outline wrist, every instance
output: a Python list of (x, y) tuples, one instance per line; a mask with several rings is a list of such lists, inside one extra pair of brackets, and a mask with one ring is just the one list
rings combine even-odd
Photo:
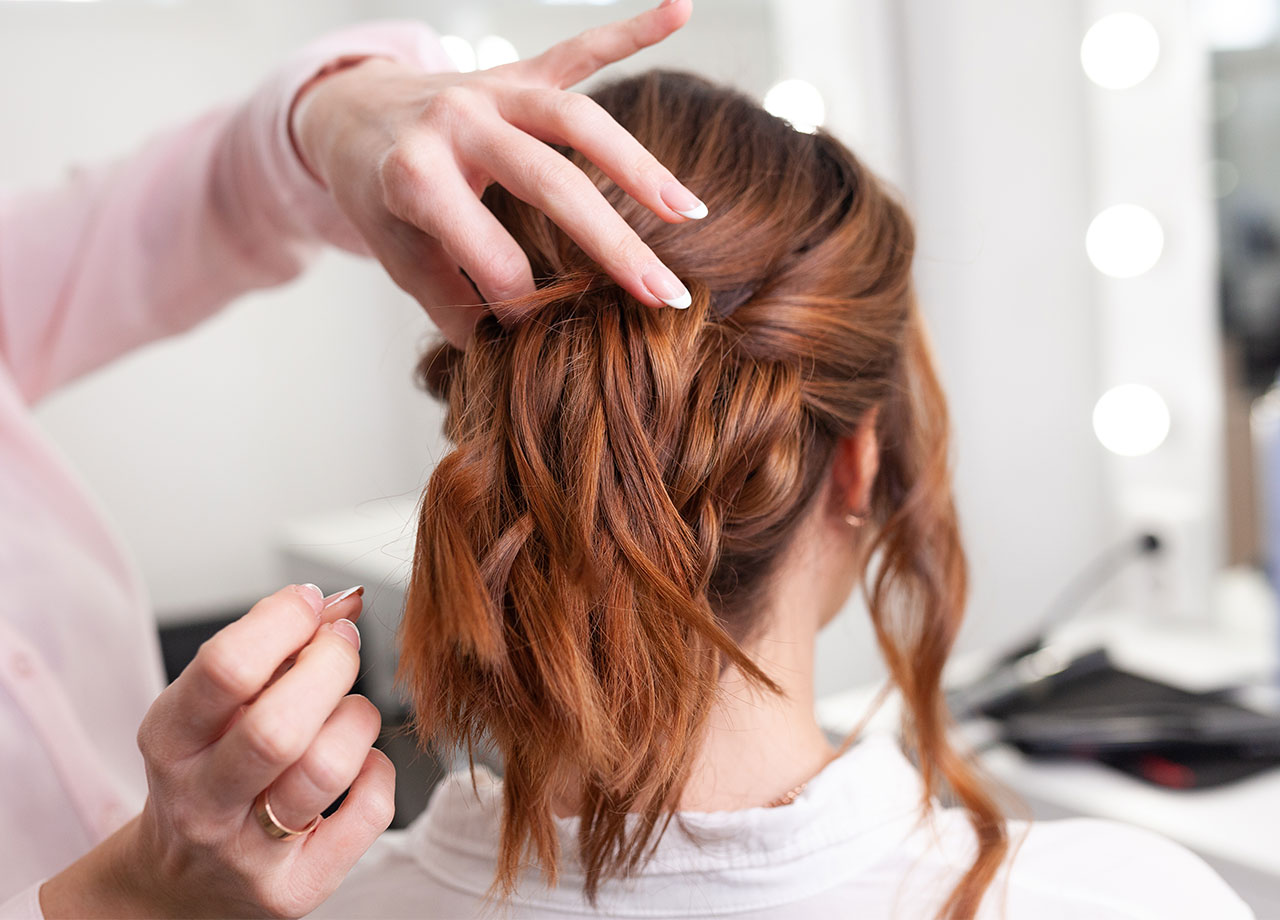
[(149, 885), (142, 875), (153, 862), (143, 857), (140, 847), (139, 817), (135, 817), (103, 842), (42, 885), (39, 892), (40, 909), (45, 920), (57, 920), (61, 918), (160, 917), (172, 915), (172, 911), (156, 897), (154, 878)]
[(329, 95), (323, 89), (332, 89), (335, 75), (352, 71), (369, 61), (381, 59), (378, 55), (356, 54), (334, 58), (314, 74), (297, 90), (291, 103), (287, 118), (288, 135), (295, 154), (306, 171), (321, 185), (327, 185), (321, 162), (319, 144), (321, 133), (315, 130), (316, 126), (325, 124), (331, 116), (324, 104)]

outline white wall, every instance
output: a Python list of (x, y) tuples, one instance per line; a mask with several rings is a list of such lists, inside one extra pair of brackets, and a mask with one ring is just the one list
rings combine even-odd
[(1077, 2), (1015, 4), (994, 0), (902, 2), (910, 170), (907, 191), (919, 228), (917, 278), (953, 411), (958, 501), (972, 566), (972, 602), (959, 645), (962, 649), (1009, 641), (1031, 626), (1052, 596), (1098, 548), (1108, 529), (1102, 450), (1090, 429), (1090, 412), (1096, 396), (1098, 335), (1089, 263), (1082, 248), (1090, 198), (1089, 145), (1079, 47), (1082, 17)]

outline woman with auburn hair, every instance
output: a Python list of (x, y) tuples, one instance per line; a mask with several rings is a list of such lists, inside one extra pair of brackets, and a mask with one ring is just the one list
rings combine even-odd
[[(572, 117), (612, 117), (705, 198), (710, 214), (696, 224), (666, 225), (629, 198), (579, 151), (564, 150), (692, 292), (687, 310), (651, 310), (606, 278), (546, 215), (495, 186), (484, 201), (527, 252), (540, 287), (518, 303), (495, 304), (465, 349), (439, 344), (419, 367), (426, 388), (447, 403), (446, 432), (457, 448), (437, 465), (425, 492), (401, 638), (401, 679), (412, 697), (421, 740), (496, 754), (502, 779), (481, 768), (449, 778), (407, 834), (386, 836), (318, 915), (546, 918), (590, 914), (618, 917), (974, 918), (1248, 918), (1249, 909), (1198, 856), (1147, 831), (1090, 819), (1028, 826), (1005, 819), (969, 760), (952, 748), (939, 678), (962, 618), (967, 576), (951, 489), (947, 414), (911, 283), (913, 228), (903, 208), (847, 149), (826, 133), (801, 134), (742, 95), (685, 73), (653, 72), (605, 86)], [(902, 743), (878, 734), (832, 746), (813, 716), (814, 639), (861, 583), (880, 649), (904, 701)]]

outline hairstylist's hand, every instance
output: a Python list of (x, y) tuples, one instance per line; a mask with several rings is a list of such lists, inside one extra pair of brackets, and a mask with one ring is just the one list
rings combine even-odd
[[(147, 766), (149, 794), (141, 814), (80, 861), (41, 887), (41, 904), (46, 917), (301, 916), (321, 904), (392, 819), (395, 771), (386, 756), (371, 747), (381, 726), (378, 711), (365, 697), (347, 694), (359, 671), (358, 633), (352, 623), (362, 604), (356, 593), (326, 605), (315, 586), (290, 586), (258, 602), (249, 613), (206, 642), (188, 668), (158, 697), (144, 719), (137, 738)], [(265, 788), (278, 823), (289, 829), (303, 829), (350, 786), (342, 806), (307, 835), (282, 839), (270, 835), (259, 821), (254, 801)]]
[(394, 280), (423, 304), (449, 341), (464, 346), (482, 310), (461, 266), (487, 302), (500, 302), (532, 292), (535, 284), (524, 252), (478, 199), (486, 186), (494, 181), (546, 213), (631, 294), (649, 306), (688, 306), (688, 292), (607, 202), (586, 175), (542, 141), (570, 146), (591, 160), (640, 203), (665, 220), (676, 222), (705, 215), (704, 205), (602, 109), (585, 95), (564, 91), (607, 65), (660, 41), (688, 21), (692, 0), (671, 0), (629, 20), (587, 31), (533, 58), (480, 72), (428, 74), (384, 59), (371, 59), (322, 79), (301, 97), (294, 114), (294, 131), (303, 160), (321, 178)]

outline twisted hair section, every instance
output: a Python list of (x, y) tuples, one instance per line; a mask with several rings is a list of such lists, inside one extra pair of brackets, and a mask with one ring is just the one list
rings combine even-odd
[(605, 86), (595, 100), (708, 202), (712, 216), (695, 224), (667, 225), (632, 201), (582, 156), (564, 150), (694, 294), (689, 310), (650, 310), (605, 278), (547, 217), (494, 186), (484, 201), (527, 252), (540, 288), (517, 306), (526, 318), (506, 325), (486, 314), (466, 351), (440, 343), (419, 364), (422, 384), (446, 404), (445, 433), (455, 447), (434, 469), (423, 498), (401, 640), (401, 680), (412, 698), (420, 737), (473, 750), (492, 743), (503, 761), (505, 802), (495, 894), (510, 895), (530, 861), (554, 884), (562, 861), (552, 806), (568, 786), (577, 791), (577, 860), (592, 900), (602, 880), (635, 872), (666, 830), (702, 742), (725, 668), (734, 668), (765, 693), (779, 690), (750, 654), (752, 636), (765, 622), (775, 570), (827, 481), (836, 446), (876, 406), (881, 458), (873, 493), (864, 588), (879, 647), (904, 698), (904, 740), (921, 766), (923, 809), (944, 785), (968, 809), (977, 837), (977, 856), (937, 916), (946, 920), (973, 917), (1007, 849), (1003, 819), (971, 763), (950, 747), (939, 677), (961, 620), (967, 582), (950, 483), (947, 412), (910, 282), (914, 234), (902, 208), (847, 149), (826, 134), (800, 134), (746, 97), (685, 73), (653, 72)]

